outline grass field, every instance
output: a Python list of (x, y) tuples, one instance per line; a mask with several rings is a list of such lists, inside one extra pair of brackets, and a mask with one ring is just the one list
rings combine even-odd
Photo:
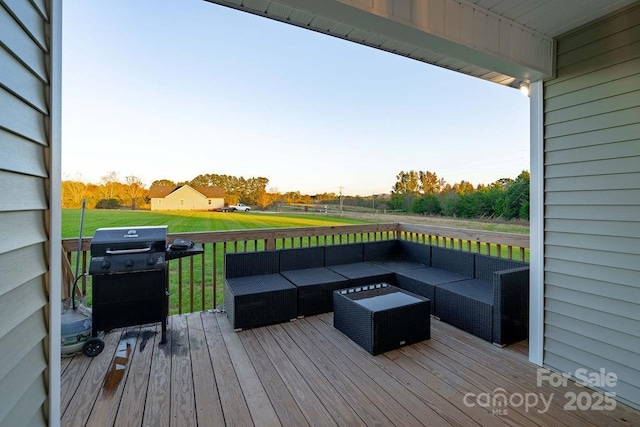
[[(83, 236), (91, 237), (97, 228), (106, 227), (152, 226), (168, 225), (169, 233), (226, 230), (295, 227), (326, 226), (369, 223), (374, 221), (347, 217), (343, 218), (319, 215), (274, 214), (227, 212), (202, 212), (180, 211), (163, 212), (151, 211), (99, 210), (86, 210), (84, 219)], [(80, 209), (62, 209), (62, 238), (73, 238), (78, 236), (80, 223)]]

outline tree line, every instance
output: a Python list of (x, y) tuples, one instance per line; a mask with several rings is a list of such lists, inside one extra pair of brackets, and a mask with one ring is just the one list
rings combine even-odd
[[(505, 178), (488, 185), (481, 184), (475, 187), (471, 183), (464, 181), (450, 185), (433, 171), (399, 171), (390, 194), (383, 194), (367, 196), (343, 196), (332, 193), (309, 195), (296, 191), (281, 193), (275, 188), (267, 190), (269, 180), (264, 177), (254, 177), (248, 178), (215, 174), (201, 174), (189, 181), (176, 182), (166, 179), (155, 180), (151, 186), (179, 186), (187, 184), (194, 186), (213, 186), (222, 188), (225, 192), (225, 200), (227, 204), (243, 203), (263, 209), (280, 205), (338, 205), (406, 212), (425, 215), (438, 215), (469, 218), (480, 218), (529, 219), (529, 193), (530, 173), (524, 170), (516, 179)], [(79, 208), (84, 198), (89, 208), (149, 208), (149, 191), (137, 176), (127, 176), (122, 180), (114, 171), (102, 177), (98, 184), (86, 183), (76, 180), (66, 180), (62, 182), (62, 208)]]
[[(77, 180), (63, 180), (62, 185), (62, 208), (80, 208), (83, 199), (87, 199), (87, 208), (111, 208), (128, 207), (132, 209), (141, 208), (148, 208), (150, 201), (149, 196), (150, 188), (146, 188), (140, 179), (135, 176), (128, 176), (121, 180), (116, 172), (111, 172), (101, 178), (99, 184), (87, 183)], [(150, 186), (168, 186), (175, 187), (185, 185), (209, 187), (210, 186), (221, 187), (225, 192), (225, 203), (234, 204), (239, 202), (264, 207), (271, 205), (273, 197), (266, 192), (266, 187), (269, 181), (267, 178), (261, 177), (248, 178), (226, 175), (206, 174), (197, 176), (189, 181), (181, 181), (175, 182), (168, 179), (155, 180)]]
[(514, 179), (504, 178), (488, 185), (480, 184), (476, 187), (464, 180), (453, 185), (447, 183), (435, 173), (428, 171), (402, 171), (398, 174), (388, 204), (390, 209), (404, 211), (418, 214), (450, 216), (468, 218), (480, 218), (529, 219), (530, 183), (530, 175), (529, 171), (524, 171)]

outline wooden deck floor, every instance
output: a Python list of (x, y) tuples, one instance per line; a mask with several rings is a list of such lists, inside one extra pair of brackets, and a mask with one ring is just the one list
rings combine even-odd
[[(525, 425), (537, 426), (640, 425), (640, 412), (618, 403), (614, 410), (567, 410), (563, 408), (569, 401), (564, 395), (568, 392), (580, 393), (586, 390), (571, 383), (565, 388), (554, 388), (548, 385), (536, 386), (536, 367), (527, 361), (526, 343), (499, 348), (432, 318), (432, 340), (373, 357), (332, 327), (332, 314), (310, 317), (293, 322), (234, 333), (224, 314), (204, 312), (171, 317), (167, 343), (159, 347), (159, 327), (151, 326), (113, 331), (105, 336), (105, 351), (93, 359), (81, 355), (62, 359), (61, 422), (62, 426), (140, 426), (231, 426), (378, 425), (383, 426), (452, 425), (456, 426)], [(491, 399), (502, 393), (509, 399), (506, 406), (491, 405)], [(542, 400), (528, 409), (519, 397), (533, 402), (542, 396), (550, 405), (546, 411)], [(488, 398), (489, 407), (479, 406)]]

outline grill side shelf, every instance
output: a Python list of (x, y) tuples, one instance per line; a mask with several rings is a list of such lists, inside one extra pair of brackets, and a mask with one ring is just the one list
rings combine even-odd
[(204, 248), (200, 245), (195, 245), (189, 249), (183, 250), (168, 250), (165, 256), (167, 261), (171, 260), (185, 257), (192, 256), (204, 253)]

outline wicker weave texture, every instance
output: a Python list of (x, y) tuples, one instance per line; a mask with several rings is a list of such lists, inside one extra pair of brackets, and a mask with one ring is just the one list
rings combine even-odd
[(325, 266), (331, 266), (341, 264), (364, 262), (364, 247), (362, 243), (356, 243), (354, 244), (348, 244), (328, 246), (325, 247)]
[(398, 243), (400, 243), (400, 250), (402, 253), (404, 259), (416, 262), (423, 264), (428, 267), (431, 266), (432, 251), (431, 246), (426, 244), (402, 240)]
[(474, 254), (472, 253), (438, 247), (431, 247), (431, 267), (442, 269), (469, 277), (474, 277)]
[(504, 345), (526, 339), (528, 337), (529, 317), (529, 267), (521, 267), (512, 269), (495, 272), (493, 276), (494, 299), (493, 338), (495, 343)]
[(279, 260), (280, 263), (279, 268), (280, 272), (284, 271), (324, 267), (324, 247), (310, 247), (306, 248), (284, 249), (280, 251)]
[(225, 278), (232, 278), (255, 275), (272, 274), (279, 272), (279, 251), (262, 251), (258, 252), (236, 253), (226, 254), (225, 261)]
[[(421, 301), (382, 310), (370, 310), (352, 300), (349, 293), (334, 292), (334, 326), (371, 354), (375, 355), (395, 349), (405, 345), (410, 345), (430, 338), (430, 305), (428, 299), (415, 295), (411, 295)], [(396, 288), (394, 289), (399, 292), (404, 292)]]
[(435, 315), (443, 321), (479, 337), (489, 341), (493, 340), (493, 305), (461, 294), (448, 289), (446, 284), (435, 287)]
[(333, 311), (333, 291), (349, 287), (349, 283), (348, 279), (326, 268), (314, 268), (281, 272), (281, 274), (297, 287), (297, 293), (298, 303), (297, 310), (298, 316), (306, 316)]
[(398, 259), (402, 259), (403, 255), (401, 251), (399, 240), (384, 240), (382, 241), (368, 242), (363, 245), (364, 253), (364, 261), (391, 260)]
[(525, 262), (500, 258), (478, 254), (475, 254), (475, 266), (474, 277), (487, 282), (492, 282), (494, 277), (493, 278), (494, 272), (524, 267), (529, 267)]
[(396, 283), (398, 287), (414, 294), (422, 296), (430, 300), (430, 311), (433, 315), (435, 309), (434, 305), (435, 301), (434, 296), (434, 286), (430, 284), (420, 280), (404, 275), (400, 274), (396, 274)]
[(232, 278), (225, 280), (224, 299), (225, 309), (234, 329), (253, 327), (288, 321), (297, 317), (297, 288), (278, 274)]

